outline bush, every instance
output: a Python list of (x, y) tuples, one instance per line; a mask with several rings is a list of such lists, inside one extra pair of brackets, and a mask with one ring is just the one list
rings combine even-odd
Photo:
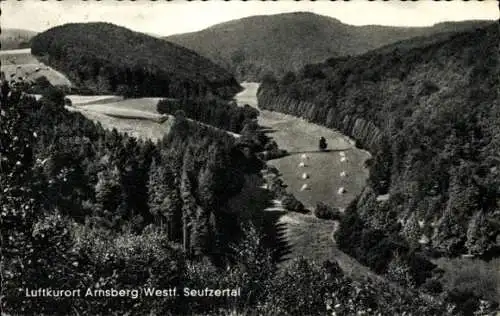
[(69, 98), (65, 97), (64, 100), (64, 104), (67, 106), (72, 106), (72, 102)]
[(465, 315), (473, 315), (474, 311), (478, 310), (479, 306), (479, 300), (477, 296), (470, 292), (464, 292), (455, 290), (448, 294), (448, 300), (454, 304), (456, 304), (457, 308)]
[(284, 208), (290, 211), (302, 213), (306, 213), (305, 207), (304, 206), (301, 202), (297, 200), (293, 194), (288, 193), (287, 195), (286, 193), (282, 200), (282, 204)]
[(329, 220), (339, 220), (341, 216), (341, 213), (338, 208), (333, 208), (324, 203), (320, 202), (316, 205), (315, 211), (314, 209), (314, 214), (317, 218)]

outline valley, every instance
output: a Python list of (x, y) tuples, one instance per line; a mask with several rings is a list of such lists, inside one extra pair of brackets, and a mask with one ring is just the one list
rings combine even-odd
[[(0, 307), (2, 315), (167, 315), (268, 316), (365, 315), (494, 316), (500, 311), (500, 166), (499, 27), (482, 15), (452, 20), (451, 10), (436, 9), (436, 16), (425, 16), (427, 3), (408, 9), (380, 1), (380, 14), (409, 13), (419, 22), (368, 24), (369, 19), (357, 17), (359, 23), (325, 10), (258, 10), (247, 16), (218, 9), (209, 23), (182, 11), (175, 11), (193, 27), (183, 29), (166, 9), (179, 10), (166, 2), (154, 14), (142, 4), (116, 6), (131, 14), (124, 23), (86, 14), (84, 22), (54, 23), (50, 28), (11, 24), (0, 38), (6, 44), (0, 51), (0, 227), (2, 247), (2, 293)], [(237, 289), (238, 297), (194, 298), (179, 296), (156, 298), (107, 297), (95, 301), (82, 297), (33, 297), (27, 288), (125, 290), (144, 288)], [(51, 6), (71, 21), (94, 4), (87, 5)], [(160, 13), (163, 31), (143, 21), (157, 22)]]

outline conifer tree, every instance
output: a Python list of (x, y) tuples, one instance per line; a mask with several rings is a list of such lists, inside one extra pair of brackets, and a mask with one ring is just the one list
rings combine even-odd
[(117, 215), (117, 210), (122, 201), (122, 188), (120, 182), (120, 173), (117, 166), (114, 165), (98, 173), (98, 181), (95, 189), (96, 195), (96, 200), (98, 208), (98, 212), (97, 216), (106, 220), (108, 225), (114, 226), (116, 220), (118, 220)]

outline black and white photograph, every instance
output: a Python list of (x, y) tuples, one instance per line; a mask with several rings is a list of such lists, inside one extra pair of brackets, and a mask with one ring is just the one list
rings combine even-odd
[(500, 316), (500, 2), (495, 0), (473, 1), (368, 1), (362, 0), (340, 1), (230, 1), (2, 0), (0, 22), (0, 308), (2, 316), (32, 315), (111, 316), (362, 316)]

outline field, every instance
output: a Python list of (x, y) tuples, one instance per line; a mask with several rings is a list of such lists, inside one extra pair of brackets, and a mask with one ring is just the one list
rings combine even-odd
[(41, 76), (45, 76), (50, 81), (52, 85), (59, 86), (71, 86), (71, 83), (68, 78), (61, 73), (47, 66), (36, 59), (31, 53), (31, 49), (18, 49), (16, 50), (10, 50), (0, 51), (1, 71), (3, 71), (8, 80), (19, 80), (20, 76), (24, 80), (33, 81)]
[(160, 115), (156, 113), (156, 105), (159, 98), (151, 98), (129, 99), (117, 101), (120, 97), (110, 96), (80, 97), (81, 96), (69, 96), (74, 105), (66, 107), (69, 111), (78, 111), (88, 118), (101, 123), (104, 128), (111, 129), (115, 128), (120, 132), (127, 133), (137, 138), (158, 140), (162, 138), (170, 129), (173, 120), (171, 116)]
[(100, 104), (104, 104), (121, 101), (123, 100), (123, 97), (119, 96), (109, 95), (97, 95), (93, 96), (81, 95), (67, 95), (66, 97), (70, 99), (72, 103), (72, 105), (83, 105)]
[[(268, 136), (272, 137), (282, 149), (286, 149), (291, 155), (285, 157), (269, 161), (270, 165), (274, 166), (282, 173), (282, 177), (292, 193), (309, 208), (314, 207), (317, 202), (324, 202), (336, 207), (345, 208), (348, 204), (362, 189), (368, 176), (368, 169), (364, 168), (364, 162), (371, 156), (368, 152), (356, 148), (352, 141), (337, 131), (311, 123), (299, 118), (275, 112), (261, 110), (258, 121), (260, 125), (269, 130)], [(254, 84), (243, 83), (242, 85), (247, 89), (236, 97), (240, 105), (247, 104), (256, 107), (255, 95), (258, 85)], [(325, 137), (328, 144), (329, 152), (318, 152), (318, 141), (321, 136)], [(306, 167), (299, 167), (303, 153), (308, 156), (305, 161)], [(340, 152), (344, 152), (347, 161), (341, 162)], [(310, 189), (301, 191), (301, 187), (307, 183)], [(304, 180), (300, 177), (306, 172), (310, 178)], [(342, 186), (347, 191), (343, 194), (337, 193)], [(340, 172), (346, 172), (347, 177), (341, 177)]]

